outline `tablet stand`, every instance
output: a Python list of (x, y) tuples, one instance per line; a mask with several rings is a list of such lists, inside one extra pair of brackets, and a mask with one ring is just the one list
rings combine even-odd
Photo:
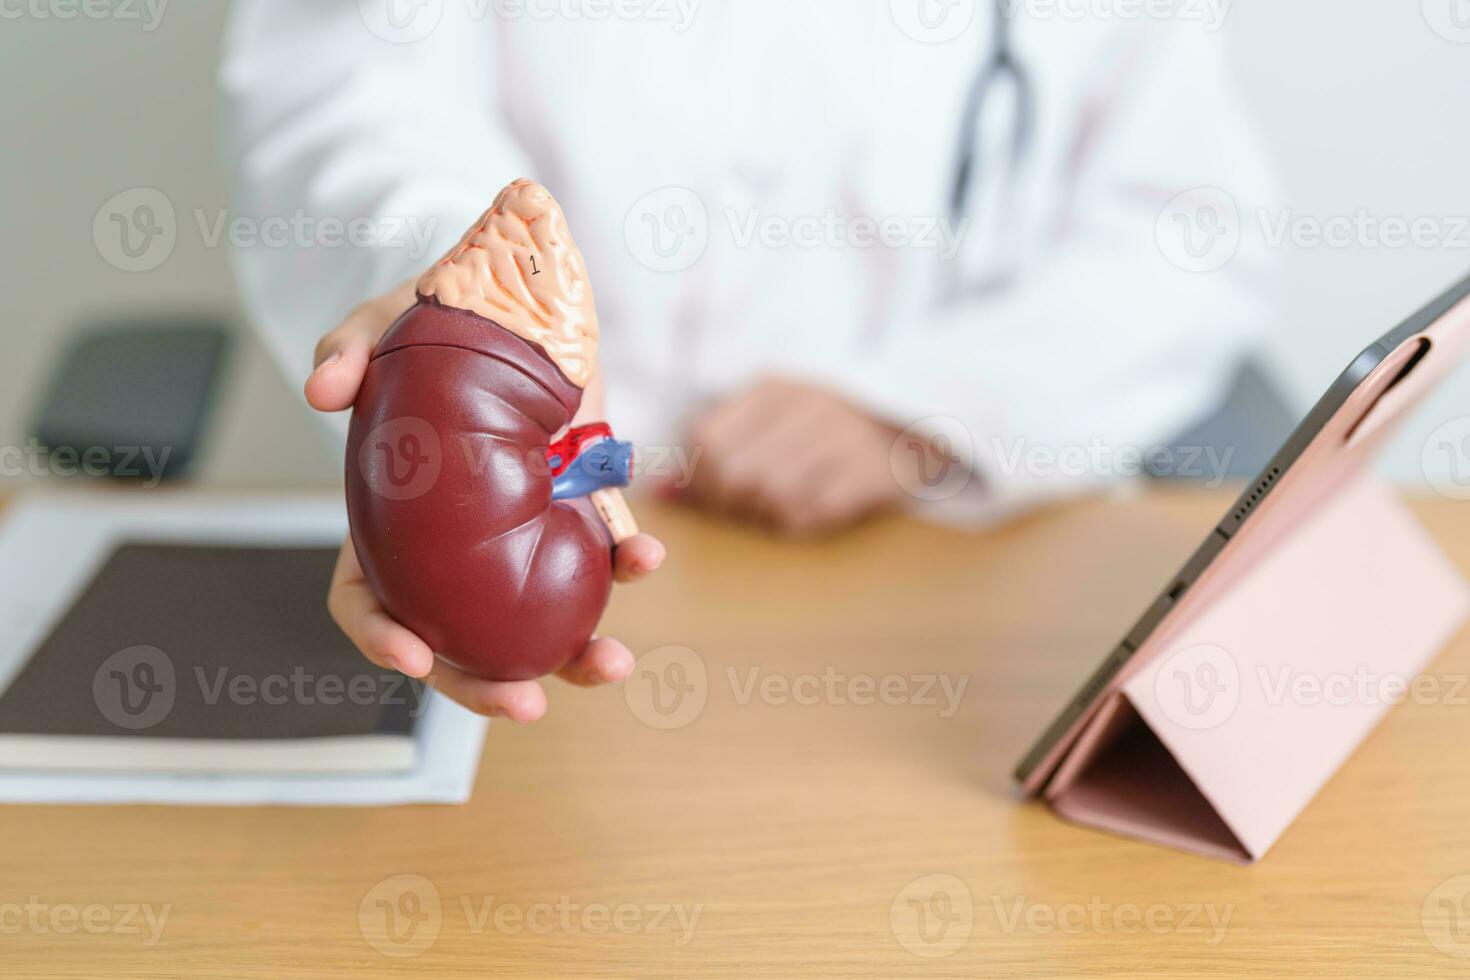
[(1209, 593), (1146, 642), (1135, 659), (1141, 665), (1106, 701), (1063, 761), (1044, 793), (1057, 812), (1074, 822), (1242, 863), (1260, 858), (1391, 708), (1408, 697), (1449, 696), (1452, 686), (1415, 680), (1463, 621), (1470, 606), (1464, 580), (1391, 490), (1367, 470), (1355, 474), (1307, 513), (1279, 514), (1259, 538), (1266, 542), (1238, 576), (1214, 583)]

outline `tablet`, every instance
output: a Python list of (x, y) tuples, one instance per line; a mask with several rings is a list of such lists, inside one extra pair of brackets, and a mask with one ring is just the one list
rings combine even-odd
[[(1145, 666), (1141, 661), (1160, 652), (1151, 641), (1182, 616), (1198, 617), (1215, 596), (1196, 595), (1208, 581), (1237, 581), (1310, 515), (1328, 508), (1334, 496), (1348, 491), (1396, 422), (1454, 367), (1470, 340), (1470, 277), (1458, 283), (1357, 355), (1253, 482), (1248, 486), (1181, 569), (1163, 586), (1160, 593), (1019, 763), (1014, 777), (1030, 796), (1043, 793), (1081, 733), (1126, 680)], [(1273, 522), (1263, 517), (1268, 511), (1279, 515)]]

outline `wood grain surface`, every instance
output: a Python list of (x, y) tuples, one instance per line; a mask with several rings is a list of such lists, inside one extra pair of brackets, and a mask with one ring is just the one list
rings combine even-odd
[[(643, 658), (627, 688), (585, 691), (552, 684), (548, 717), (530, 728), (493, 723), (471, 805), (382, 809), (0, 807), (0, 975), (20, 977), (933, 977), (1449, 977), (1470, 974), (1470, 887), (1470, 643), (1462, 636), (1434, 662), (1439, 694), (1398, 706), (1257, 867), (1237, 867), (1082, 830), (1015, 796), (1008, 775), (1019, 755), (1228, 504), (1224, 496), (1177, 492), (1066, 507), (992, 534), (962, 535), (894, 519), (822, 545), (780, 543), (665, 508), (640, 506), (640, 519), (669, 543), (671, 560), (655, 580), (618, 592), (608, 626)], [(1424, 500), (1414, 507), (1461, 566), (1470, 572), (1470, 507)]]

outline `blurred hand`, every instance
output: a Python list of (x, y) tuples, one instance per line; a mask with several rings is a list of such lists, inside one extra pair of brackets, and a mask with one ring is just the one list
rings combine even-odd
[(781, 533), (802, 537), (834, 532), (898, 502), (903, 492), (892, 468), (892, 448), (899, 432), (829, 392), (794, 381), (771, 378), (720, 405), (694, 426), (691, 439), (696, 456), (691, 482), (684, 494), (694, 502), (731, 517), (755, 521)]
[[(328, 607), (336, 623), (371, 663), (428, 681), (447, 696), (475, 712), (525, 723), (539, 719), (546, 710), (546, 694), (538, 681), (496, 682), (474, 677), (438, 659), (423, 640), (387, 615), (367, 582), (349, 536), (342, 547), (328, 594)], [(416, 301), (412, 281), (356, 308), (340, 326), (323, 336), (315, 349), (315, 369), (305, 384), (306, 399), (317, 411), (336, 412), (352, 408), (375, 346), (394, 321)], [(634, 658), (626, 646), (610, 638), (594, 637), (583, 652), (557, 675), (581, 687), (620, 682), (633, 670)], [(663, 545), (650, 535), (640, 534), (620, 544), (614, 551), (614, 577), (617, 582), (633, 582), (655, 571), (666, 557)], [(599, 417), (602, 409), (600, 378), (587, 386), (576, 422)]]

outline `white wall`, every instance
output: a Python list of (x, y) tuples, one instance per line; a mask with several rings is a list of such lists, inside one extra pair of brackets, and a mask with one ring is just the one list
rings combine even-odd
[[(1375, 220), (1432, 218), (1452, 241), (1433, 247), (1287, 248), (1288, 290), (1283, 318), (1270, 345), (1271, 365), (1303, 408), (1321, 393), (1357, 350), (1455, 281), (1470, 275), (1470, 227), (1460, 227), (1470, 216), (1470, 4), (1462, 0), (1289, 0), (1240, 0), (1226, 20), (1241, 84), (1266, 128), (1285, 178), (1286, 204), (1296, 215), (1321, 221), (1364, 211)], [(1425, 407), (1389, 452), (1388, 466), (1397, 479), (1422, 482), (1421, 453), (1429, 434), (1444, 422), (1470, 415), (1470, 372), (1460, 371)], [(1456, 44), (1430, 28), (1431, 16), (1443, 23), (1456, 4), (1467, 24)], [(1445, 470), (1450, 460), (1431, 452), (1435, 468)]]
[[(182, 232), (196, 207), (211, 213), (229, 204), (228, 185), (218, 159), (214, 117), (217, 51), (226, 5), (219, 2), (171, 2), (153, 30), (146, 30), (147, 6), (142, 0), (122, 7), (146, 19), (2, 19), (0, 27), (0, 183), (5, 243), (0, 282), (5, 312), (0, 324), (0, 361), (7, 365), (6, 384), (0, 386), (0, 446), (24, 446), (33, 406), (69, 329), (79, 318), (157, 308), (220, 311), (243, 324), (224, 247), (206, 248), (197, 234)], [(202, 477), (235, 486), (329, 484), (340, 470), (340, 462), (323, 451), (300, 398), (284, 384), (246, 330), (240, 330), (232, 379), (225, 392)], [(92, 222), (100, 206), (117, 192), (134, 187), (161, 188), (175, 205), (182, 225), (176, 246), (162, 266), (147, 272), (125, 273), (104, 262), (92, 240)], [(29, 9), (8, 1), (0, 10)]]
[[(0, 277), (6, 312), (0, 331), (10, 383), (0, 386), (0, 445), (18, 445), (64, 328), (83, 316), (147, 306), (218, 309), (242, 321), (225, 253), (182, 231), (168, 262), (148, 273), (123, 273), (100, 259), (90, 237), (97, 207), (119, 190), (142, 185), (164, 189), (186, 223), (196, 207), (211, 213), (228, 205), (228, 191), (216, 152), (214, 74), (224, 4), (174, 0), (151, 32), (142, 0), (143, 20), (0, 20), (0, 80), (9, 96), (0, 102), (0, 188), (7, 242)], [(1364, 211), (1375, 219), (1433, 217), (1448, 233), (1454, 216), (1470, 216), (1470, 124), (1470, 43), (1454, 43), (1433, 31), (1419, 0), (1290, 0), (1237, 0), (1226, 21), (1244, 89), (1276, 148), (1293, 214), (1320, 221)], [(1428, 248), (1288, 248), (1289, 287), (1285, 311), (1269, 345), (1270, 365), (1301, 407), (1324, 388), (1358, 348), (1470, 269), (1470, 229), (1454, 243)], [(240, 358), (204, 475), (211, 481), (234, 484), (315, 483), (335, 480), (340, 464), (322, 449), (298, 397), (278, 377), (243, 331)], [(1463, 374), (1437, 397), (1391, 457), (1396, 477), (1421, 480), (1420, 449), (1437, 424), (1470, 412), (1470, 375)], [(1423, 0), (1430, 12), (1457, 4), (1470, 16), (1467, 0)]]

